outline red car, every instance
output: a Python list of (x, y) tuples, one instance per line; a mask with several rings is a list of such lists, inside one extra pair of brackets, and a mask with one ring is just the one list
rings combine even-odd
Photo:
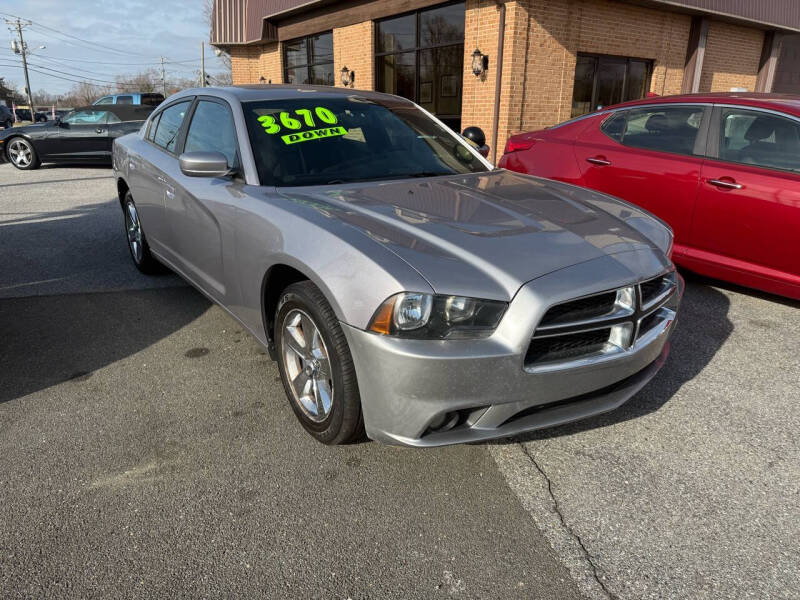
[(673, 262), (699, 273), (800, 300), (800, 97), (774, 94), (699, 94), (652, 98), (615, 105), (543, 130), (511, 136), (498, 165), (508, 169), (576, 184), (616, 196), (649, 210), (671, 225), (675, 234)]

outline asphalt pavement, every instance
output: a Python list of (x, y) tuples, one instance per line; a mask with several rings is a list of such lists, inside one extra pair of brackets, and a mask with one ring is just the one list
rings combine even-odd
[(574, 582), (501, 475), (485, 446), (460, 446), (429, 451), (389, 447), (370, 442), (335, 448), (320, 445), (303, 431), (286, 401), (275, 366), (234, 320), (172, 274), (153, 278), (139, 275), (128, 259), (121, 217), (109, 169), (53, 168), (27, 173), (0, 164), (0, 522), (0, 598), (178, 597), (361, 598), (579, 598)]
[(332, 449), (318, 444), (301, 429), (285, 399), (275, 366), (235, 321), (173, 275), (143, 277), (131, 266), (109, 168), (53, 168), (27, 173), (0, 166), (0, 598), (32, 597), (541, 598), (797, 598), (800, 587), (800, 459), (796, 432), (800, 424), (800, 304), (690, 277), (669, 360), (655, 380), (620, 410), (587, 421), (501, 442), (421, 451), (365, 443)]

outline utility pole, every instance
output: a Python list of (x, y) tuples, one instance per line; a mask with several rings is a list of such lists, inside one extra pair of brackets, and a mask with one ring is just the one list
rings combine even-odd
[(35, 112), (33, 104), (32, 94), (30, 85), (27, 61), (27, 47), (24, 41), (22, 29), (32, 24), (30, 21), (21, 21), (18, 17), (14, 20), (6, 19), (6, 24), (16, 29), (19, 41), (19, 53), (21, 54), (25, 81), (25, 89), (31, 113), (31, 118), (35, 120)]
[(166, 98), (167, 94), (166, 90), (165, 67), (164, 69), (165, 58), (162, 56), (161, 58), (160, 56), (161, 68), (162, 91), (162, 92), (165, 98)]
[(201, 87), (206, 87), (204, 60), (204, 41), (201, 41)]

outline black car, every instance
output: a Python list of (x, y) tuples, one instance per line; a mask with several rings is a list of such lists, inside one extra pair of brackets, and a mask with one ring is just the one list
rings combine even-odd
[(63, 118), (44, 123), (11, 128), (0, 132), (0, 155), (19, 169), (27, 170), (38, 168), (42, 162), (111, 162), (112, 143), (115, 138), (138, 131), (154, 108), (149, 106), (109, 105), (101, 107), (91, 106), (75, 109)]
[(18, 121), (35, 121), (36, 123), (45, 122), (48, 120), (47, 116), (45, 113), (37, 111), (34, 114), (35, 118), (32, 118), (30, 109), (19, 108), (15, 111)]
[(14, 116), (10, 108), (4, 105), (0, 105), (0, 125), (7, 129), (12, 128), (14, 121)]

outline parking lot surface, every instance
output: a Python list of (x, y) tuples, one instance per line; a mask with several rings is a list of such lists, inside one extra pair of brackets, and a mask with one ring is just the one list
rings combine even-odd
[(796, 598), (800, 583), (800, 385), (800, 305), (690, 277), (670, 358), (656, 379), (622, 409), (595, 419), (492, 444), (419, 451), (366, 443), (337, 448), (320, 446), (301, 429), (285, 399), (276, 368), (237, 323), (175, 276), (141, 277), (129, 262), (110, 169), (62, 168), (25, 173), (0, 164), (0, 526), (0, 597), (189, 596), (476, 598)]
[(174, 276), (141, 277), (130, 262), (110, 169), (60, 168), (25, 173), (0, 164), (0, 364), (0, 598), (126, 597), (415, 598), (457, 597), (470, 598), (579, 598), (576, 586), (497, 469), (485, 446), (461, 446), (425, 452), (366, 443), (336, 448), (320, 445), (304, 432), (285, 398), (276, 367), (236, 322)]

